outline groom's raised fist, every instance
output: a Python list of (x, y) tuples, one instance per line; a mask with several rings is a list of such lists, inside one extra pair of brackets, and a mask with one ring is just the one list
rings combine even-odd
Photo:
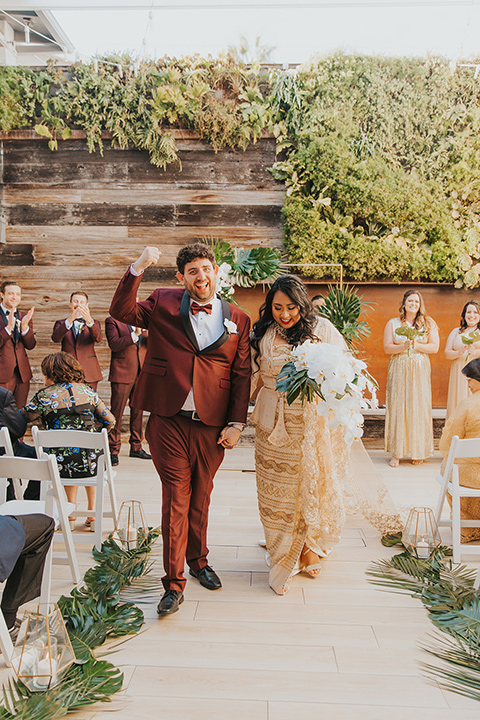
[(151, 265), (157, 264), (159, 260), (162, 253), (157, 247), (147, 246), (143, 251), (140, 257), (134, 262), (132, 266), (136, 273), (140, 274)]

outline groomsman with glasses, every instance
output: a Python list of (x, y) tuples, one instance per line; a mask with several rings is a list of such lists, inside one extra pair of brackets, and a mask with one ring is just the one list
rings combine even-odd
[(26, 403), (28, 395), (32, 373), (26, 351), (35, 348), (36, 341), (33, 329), (32, 317), (34, 312), (34, 306), (27, 312), (17, 310), (21, 300), (21, 289), (16, 281), (4, 281), (0, 287), (0, 385), (11, 391), (19, 408), (23, 407)]
[(71, 294), (69, 305), (71, 313), (65, 320), (59, 320), (55, 323), (52, 335), (52, 340), (57, 343), (61, 342), (61, 350), (76, 358), (83, 368), (85, 373), (85, 380), (96, 392), (98, 383), (102, 378), (102, 374), (96, 354), (94, 345), (102, 340), (101, 323), (91, 317), (88, 302), (88, 295), (83, 291), (76, 291)]

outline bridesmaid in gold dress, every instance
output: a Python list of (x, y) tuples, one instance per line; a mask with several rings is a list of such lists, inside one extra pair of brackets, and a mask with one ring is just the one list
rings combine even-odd
[[(427, 457), (433, 455), (433, 434), (430, 361), (428, 355), (437, 353), (439, 348), (439, 339), (438, 328), (434, 320), (426, 315), (423, 299), (417, 290), (409, 290), (404, 295), (399, 310), (399, 317), (390, 319), (385, 327), (384, 336), (384, 351), (391, 356), (388, 368), (386, 396), (385, 445), (386, 452), (391, 454), (390, 467), (398, 467), (400, 459), (404, 457), (410, 457), (412, 464), (420, 464)], [(412, 327), (418, 330), (424, 331), (424, 335), (411, 340), (396, 334), (395, 330), (401, 327)]]
[(480, 341), (467, 345), (462, 342), (462, 336), (471, 332), (480, 330), (480, 304), (472, 299), (464, 305), (461, 315), (460, 326), (452, 331), (447, 340), (445, 348), (445, 358), (452, 361), (450, 371), (446, 415), (447, 421), (459, 403), (469, 395), (467, 380), (462, 371), (468, 361), (480, 357)]
[(288, 360), (290, 349), (308, 339), (347, 347), (343, 338), (329, 321), (316, 315), (309, 300), (304, 284), (296, 276), (284, 275), (274, 282), (260, 310), (260, 316), (252, 329), (253, 384), (258, 393), (252, 419), (256, 426), (255, 453), (257, 487), (259, 510), (265, 533), (270, 587), (280, 595), (286, 594), (292, 575), (302, 571), (315, 578), (320, 572), (320, 557), (324, 557), (338, 540), (345, 520), (342, 491), (342, 483), (348, 472), (348, 453), (341, 428), (331, 432), (316, 411), (316, 403), (302, 403), (298, 398), (290, 407), (286, 403), (284, 394), (275, 390), (277, 374)]
[[(445, 461), (448, 454), (452, 438), (456, 434), (460, 439), (480, 437), (480, 359), (476, 358), (465, 365), (462, 371), (467, 380), (469, 390), (471, 394), (460, 402), (447, 422), (443, 431), (439, 446)], [(468, 459), (458, 461), (459, 469), (459, 481), (462, 486), (480, 489), (480, 461)], [(480, 500), (476, 498), (461, 498), (461, 520), (480, 520)], [(468, 542), (480, 539), (480, 528), (461, 528), (461, 542)]]

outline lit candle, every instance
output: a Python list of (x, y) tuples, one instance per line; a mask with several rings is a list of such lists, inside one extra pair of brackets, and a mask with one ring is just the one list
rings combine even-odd
[(37, 665), (35, 681), (38, 687), (47, 688), (52, 683), (54, 683), (57, 666), (57, 663), (55, 659), (51, 658), (47, 655), (46, 657), (38, 661)]
[(132, 542), (137, 540), (137, 528), (133, 525), (129, 525), (127, 529), (127, 542)]
[(429, 545), (428, 544), (425, 540), (424, 536), (422, 536), (421, 540), (416, 544), (417, 557), (421, 559), (426, 559), (429, 557), (430, 553)]

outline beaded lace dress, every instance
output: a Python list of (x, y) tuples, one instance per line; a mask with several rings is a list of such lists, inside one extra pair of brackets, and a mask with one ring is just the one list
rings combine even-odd
[[(299, 563), (300, 555), (305, 545), (320, 556), (326, 556), (338, 541), (346, 518), (346, 504), (350, 512), (362, 512), (366, 518), (383, 532), (396, 531), (401, 528), (401, 520), (377, 475), (362, 443), (355, 443), (352, 452), (356, 472), (353, 478), (350, 467), (350, 451), (343, 439), (343, 427), (332, 432), (316, 411), (316, 403), (302, 403), (298, 398), (291, 406), (286, 403), (284, 394), (275, 390), (277, 375), (288, 360), (291, 346), (277, 343), (275, 329), (270, 327), (260, 342), (260, 356), (253, 366), (253, 390), (261, 379), (262, 384), (251, 419), (256, 426), (255, 453), (258, 505), (265, 534), (270, 585), (275, 592), (282, 595), (288, 591), (290, 579), (301, 570)], [(319, 340), (346, 348), (343, 338), (327, 320), (320, 317), (315, 331)]]

